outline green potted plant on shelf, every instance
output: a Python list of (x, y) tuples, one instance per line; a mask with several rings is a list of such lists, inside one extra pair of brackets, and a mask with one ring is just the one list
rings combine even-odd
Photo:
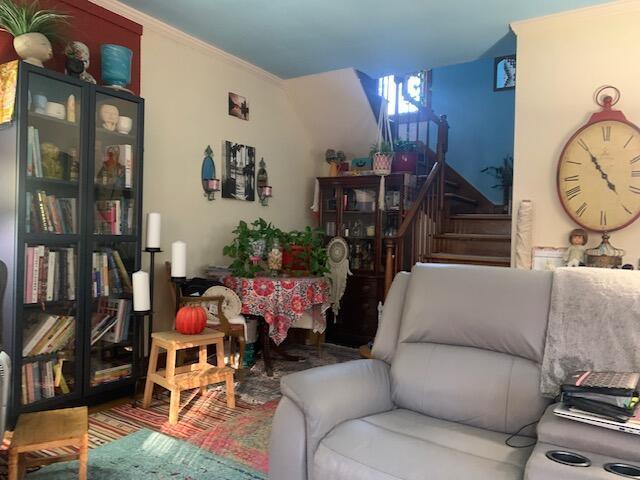
[(233, 259), (230, 267), (231, 273), (235, 276), (252, 278), (258, 274), (266, 271), (262, 261), (266, 252), (266, 246), (272, 244), (275, 239), (279, 240), (282, 236), (282, 232), (264, 219), (260, 218), (249, 224), (244, 221), (240, 221), (238, 225), (232, 232), (235, 236), (232, 242), (223, 248), (223, 254)]
[(0, 0), (0, 30), (8, 32), (14, 37), (13, 43), (15, 51), (25, 62), (42, 67), (44, 61), (51, 59), (53, 55), (51, 41), (60, 39), (60, 29), (68, 23), (69, 16), (59, 11), (48, 9), (41, 9), (37, 0), (29, 1)]
[(490, 188), (495, 189), (502, 189), (503, 195), (503, 203), (505, 210), (510, 211), (511, 194), (513, 183), (513, 157), (510, 155), (504, 158), (501, 166), (487, 166), (480, 171), (494, 177), (497, 183)]

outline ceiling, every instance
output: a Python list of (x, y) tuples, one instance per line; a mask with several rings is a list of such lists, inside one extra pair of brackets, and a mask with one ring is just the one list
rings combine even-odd
[(606, 2), (604, 0), (310, 0), (121, 0), (125, 3), (283, 78), (288, 78), (348, 67), (355, 67), (374, 77), (389, 73), (405, 73), (428, 67), (434, 67), (470, 61), (483, 56), (514, 53), (514, 42), (508, 26), (510, 22)]

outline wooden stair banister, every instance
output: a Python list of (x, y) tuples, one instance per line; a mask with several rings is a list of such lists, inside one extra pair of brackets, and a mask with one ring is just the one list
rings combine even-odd
[(435, 160), (427, 177), (421, 187), (410, 210), (406, 214), (396, 234), (385, 238), (385, 297), (396, 273), (406, 268), (410, 268), (413, 264), (430, 255), (434, 250), (435, 237), (442, 233), (442, 226), (444, 219), (445, 167), (445, 157), (448, 146), (448, 125), (446, 116), (438, 117), (432, 113), (428, 119), (438, 124), (436, 153), (426, 147), (427, 158)]

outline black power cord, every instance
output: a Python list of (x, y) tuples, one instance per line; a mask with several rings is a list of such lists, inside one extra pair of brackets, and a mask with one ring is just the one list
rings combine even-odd
[(511, 440), (518, 436), (519, 433), (526, 428), (534, 425), (538, 423), (537, 419), (536, 421), (530, 423), (523, 426), (514, 433), (513, 433), (506, 439), (504, 443), (508, 446), (512, 448), (528, 448), (533, 446), (538, 442), (534, 440), (532, 444), (531, 443), (523, 445), (515, 445), (510, 443)]

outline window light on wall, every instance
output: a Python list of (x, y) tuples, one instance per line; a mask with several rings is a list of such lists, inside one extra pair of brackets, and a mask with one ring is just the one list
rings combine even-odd
[[(388, 115), (396, 115), (396, 95), (400, 96), (398, 103), (398, 114), (415, 112), (419, 110), (413, 102), (406, 99), (398, 86), (402, 82), (396, 82), (396, 75), (389, 75), (379, 78), (378, 83), (378, 94), (388, 100)], [(424, 91), (424, 77), (419, 74), (404, 77), (407, 83), (407, 93), (416, 101), (420, 101)]]

